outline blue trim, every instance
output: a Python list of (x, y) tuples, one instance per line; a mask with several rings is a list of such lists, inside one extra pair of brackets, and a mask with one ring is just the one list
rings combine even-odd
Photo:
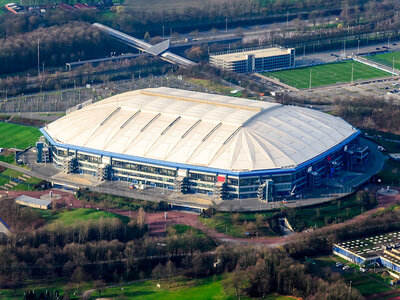
[(0, 216), (0, 222), (8, 229), (10, 229), (10, 227)]
[(212, 168), (186, 164), (164, 161), (153, 159), (121, 154), (105, 151), (97, 150), (90, 148), (83, 147), (66, 144), (56, 143), (46, 131), (41, 127), (40, 131), (54, 146), (64, 148), (64, 149), (80, 151), (97, 155), (106, 156), (110, 156), (111, 158), (120, 159), (141, 163), (152, 164), (162, 167), (167, 167), (179, 169), (186, 169), (196, 171), (221, 174), (235, 176), (252, 176), (272, 174), (276, 174), (291, 173), (303, 168), (308, 165), (312, 164), (322, 159), (326, 156), (340, 149), (360, 135), (361, 131), (357, 129), (357, 131), (340, 143), (332, 148), (309, 160), (293, 168), (285, 169), (279, 169), (259, 170), (247, 172), (237, 172), (221, 169)]

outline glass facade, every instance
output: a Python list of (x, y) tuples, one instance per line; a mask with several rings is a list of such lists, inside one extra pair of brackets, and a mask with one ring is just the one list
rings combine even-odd
[[(220, 187), (222, 182), (226, 197), (232, 199), (243, 198), (258, 198), (260, 187), (268, 180), (273, 186), (273, 195), (278, 198), (300, 193), (307, 187), (318, 187), (323, 181), (340, 172), (347, 163), (343, 160), (348, 156), (344, 155), (347, 148), (355, 145), (357, 141), (353, 140), (343, 147), (322, 157), (299, 169), (278, 171), (274, 170), (256, 171), (257, 175), (251, 173), (234, 175), (197, 171), (195, 166), (187, 169), (186, 177), (188, 184), (188, 192), (193, 193), (198, 193), (211, 195), (221, 193)], [(178, 168), (166, 167), (161, 165), (149, 164), (110, 157), (103, 158), (100, 154), (92, 154), (74, 149), (63, 148), (53, 145), (50, 147), (53, 165), (58, 168), (66, 168), (66, 163), (72, 159), (76, 161), (76, 172), (101, 177), (102, 171), (106, 163), (110, 170), (108, 180), (125, 181), (172, 189), (177, 188)]]

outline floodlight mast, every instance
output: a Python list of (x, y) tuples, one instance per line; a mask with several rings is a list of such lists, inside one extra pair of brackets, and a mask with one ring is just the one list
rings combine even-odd
[(37, 46), (37, 65), (38, 75), (38, 79), (40, 76), (40, 40), (38, 37)]

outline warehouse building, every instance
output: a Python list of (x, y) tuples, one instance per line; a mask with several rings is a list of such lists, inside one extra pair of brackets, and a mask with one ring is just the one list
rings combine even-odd
[(289, 68), (295, 66), (295, 49), (293, 48), (286, 49), (281, 47), (275, 47), (271, 48), (259, 48), (235, 50), (210, 55), (209, 60), (210, 64), (218, 68), (239, 73), (245, 73), (267, 71)]
[[(100, 180), (126, 181), (147, 186), (160, 187), (182, 193), (201, 193), (224, 199), (239, 198), (256, 198), (271, 201), (277, 196), (298, 194), (306, 189), (320, 187), (327, 178), (332, 178), (358, 161), (354, 157), (358, 150), (358, 130), (340, 118), (311, 109), (232, 97), (162, 87), (133, 91), (114, 96), (71, 112), (41, 129), (45, 141), (41, 147), (50, 149), (50, 158), (54, 166), (68, 173), (82, 173), (95, 176)], [(38, 161), (43, 161), (43, 155), (38, 151)]]
[(400, 232), (392, 232), (390, 233), (359, 239), (339, 243), (333, 245), (333, 253), (349, 261), (357, 264), (363, 266), (371, 265), (377, 263), (393, 271), (400, 273)]

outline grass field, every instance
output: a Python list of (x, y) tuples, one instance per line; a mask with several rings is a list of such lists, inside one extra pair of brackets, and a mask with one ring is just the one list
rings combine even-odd
[(25, 184), (21, 183), (17, 185), (13, 188), (11, 189), (14, 191), (30, 191), (34, 190), (34, 186), (42, 181), (43, 180), (38, 178), (32, 177), (31, 177), (24, 182), (28, 184)]
[(207, 79), (191, 78), (185, 78), (188, 82), (202, 86), (202, 87), (214, 92), (219, 93), (223, 95), (233, 96), (237, 97), (241, 97), (243, 94), (242, 92), (238, 92), (233, 94), (230, 92), (235, 89), (233, 87), (229, 87), (217, 82), (213, 82), (213, 81)]
[(47, 210), (38, 210), (42, 217), (48, 224), (61, 223), (64, 225), (73, 225), (74, 223), (83, 222), (91, 220), (97, 220), (101, 218), (118, 218), (125, 223), (129, 223), (129, 217), (122, 216), (107, 212), (93, 209), (81, 208), (80, 209), (68, 210), (64, 210), (54, 215), (52, 215), (51, 211)]
[[(24, 182), (27, 184), (21, 183), (20, 183), (13, 187), (11, 190), (16, 191), (30, 191), (34, 190), (34, 185), (35, 185), (42, 181), (41, 179), (35, 177), (31, 177)], [(10, 169), (6, 169), (5, 171), (1, 173), (0, 181), (0, 186), (2, 186), (10, 181), (10, 177), (15, 178), (16, 178), (20, 177), (23, 173)], [(1, 155), (0, 158), (2, 157)], [(7, 177), (2, 177), (5, 176)]]
[(384, 280), (379, 273), (368, 272), (367, 274), (362, 273), (358, 271), (358, 266), (350, 263), (342, 258), (337, 256), (331, 255), (330, 256), (326, 256), (314, 258), (313, 261), (316, 262), (316, 266), (323, 267), (331, 267), (335, 272), (339, 272), (341, 270), (335, 266), (336, 261), (348, 265), (353, 269), (349, 271), (342, 274), (343, 279), (349, 284), (351, 280), (352, 287), (353, 287), (360, 291), (363, 296), (366, 296), (374, 294), (389, 291), (393, 289), (386, 284)]
[[(171, 288), (168, 288), (168, 282), (161, 282), (161, 288), (156, 287), (157, 281), (147, 281), (128, 285), (123, 287), (123, 291), (120, 287), (110, 288), (103, 291), (102, 290), (101, 297), (112, 299), (137, 299), (150, 300), (154, 299), (167, 300), (171, 299), (190, 300), (203, 300), (213, 299), (217, 300), (234, 299), (238, 299), (235, 297), (231, 297), (225, 294), (222, 284), (222, 276), (211, 277), (200, 279), (195, 282), (191, 280), (183, 279), (177, 279), (171, 284)], [(291, 300), (296, 299), (293, 297), (274, 295), (270, 295), (265, 298), (267, 300)], [(92, 295), (91, 299), (98, 299), (100, 295), (95, 291)], [(247, 299), (249, 298), (243, 297), (241, 299)]]
[[(207, 226), (221, 233), (225, 233), (230, 236), (241, 238), (247, 237), (245, 236), (246, 229), (244, 225), (244, 221), (249, 222), (255, 222), (256, 218), (256, 214), (252, 213), (240, 213), (238, 223), (234, 224), (231, 219), (232, 215), (231, 213), (222, 213), (218, 212), (208, 218), (199, 218), (200, 221)], [(258, 228), (259, 236), (276, 236), (277, 234), (272, 231), (268, 226), (262, 226), (264, 227)], [(274, 212), (267, 212), (259, 214), (263, 216), (264, 221), (274, 216)]]
[(349, 284), (350, 280), (352, 283), (352, 287), (353, 287), (360, 291), (360, 293), (364, 296), (375, 294), (392, 290), (391, 288), (386, 285), (383, 281), (381, 282), (375, 280), (363, 274), (356, 272), (352, 272), (354, 273), (348, 273), (343, 275), (343, 277)]
[[(161, 289), (156, 287), (157, 282), (152, 280), (143, 282), (137, 282), (123, 286), (123, 291), (120, 286), (102, 290), (101, 294), (97, 291), (93, 292), (90, 299), (108, 298), (109, 299), (142, 299), (146, 300), (157, 299), (163, 300), (174, 299), (188, 299), (192, 300), (213, 299), (219, 300), (238, 299), (235, 297), (231, 297), (226, 295), (223, 289), (222, 283), (223, 277), (219, 276), (200, 279), (195, 282), (192, 280), (180, 278), (173, 278), (170, 289), (166, 281), (161, 281)], [(23, 299), (24, 293), (28, 290), (34, 290), (38, 294), (47, 290), (51, 292), (58, 291), (64, 296), (65, 288), (67, 281), (63, 278), (58, 278), (54, 283), (50, 283), (45, 285), (33, 283), (25, 288), (16, 290), (0, 289), (0, 299)], [(70, 287), (70, 299), (79, 299), (82, 292), (93, 287), (91, 282), (82, 282), (79, 290), (76, 284), (69, 283)], [(263, 299), (270, 300), (295, 300), (298, 298), (287, 296), (272, 294)], [(250, 299), (245, 296), (240, 299)]]
[(287, 216), (289, 221), (296, 231), (301, 231), (307, 228), (314, 227), (322, 227), (337, 221), (342, 221), (351, 219), (365, 211), (363, 207), (363, 203), (357, 201), (355, 193), (341, 199), (334, 201), (314, 206), (291, 210), (290, 209)]
[[(356, 200), (356, 194), (354, 193), (339, 200), (303, 208), (286, 209), (281, 212), (287, 216), (290, 223), (296, 231), (301, 231), (308, 228), (314, 227), (319, 228), (335, 222), (351, 219), (365, 211), (363, 203)], [(246, 229), (244, 225), (244, 221), (248, 222), (256, 222), (256, 213), (240, 213), (237, 224), (233, 223), (231, 213), (226, 213), (218, 212), (207, 218), (198, 218), (202, 223), (220, 233), (225, 233), (230, 236), (241, 238), (246, 237), (245, 233)], [(259, 236), (277, 236), (279, 232), (268, 226), (264, 226), (257, 229)], [(263, 223), (270, 220), (270, 224), (276, 224), (278, 211), (258, 213), (263, 216)]]
[(344, 83), (351, 82), (352, 64), (353, 66), (353, 81), (363, 80), (387, 76), (391, 75), (386, 72), (360, 63), (353, 61), (342, 61), (344, 62), (333, 63), (314, 66), (265, 73), (263, 75), (276, 78), (284, 83), (299, 89), (309, 88), (310, 82), (310, 69), (311, 71), (311, 87), (315, 87), (335, 84), (338, 83)]
[(371, 55), (365, 56), (366, 59), (385, 65), (391, 68), (393, 65), (393, 57), (394, 59), (394, 65), (395, 69), (400, 69), (400, 52), (388, 52), (390, 53), (386, 53)]
[(31, 145), (34, 145), (38, 139), (41, 135), (40, 131), (35, 127), (26, 126), (8, 123), (0, 122), (0, 147), (7, 148), (11, 148), (16, 147), (20, 149), (24, 149)]

